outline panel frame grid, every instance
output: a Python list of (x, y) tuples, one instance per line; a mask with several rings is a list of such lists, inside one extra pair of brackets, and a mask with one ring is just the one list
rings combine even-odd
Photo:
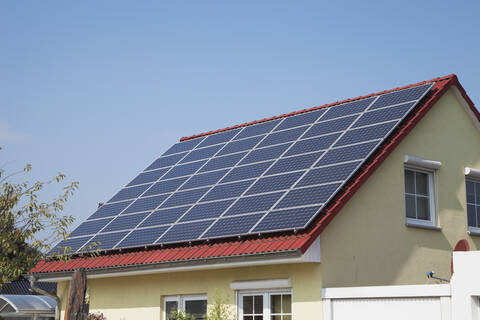
[[(309, 171), (319, 168), (318, 164), (332, 150), (368, 142), (363, 140), (349, 145), (336, 146), (342, 137), (353, 129), (358, 129), (378, 125), (382, 122), (375, 122), (362, 126), (354, 126), (365, 113), (379, 111), (411, 103), (412, 105), (400, 119), (394, 119), (397, 123), (383, 137), (372, 140), (377, 142), (376, 146), (364, 157), (349, 162), (360, 161), (360, 166), (375, 152), (379, 144), (397, 128), (399, 123), (405, 119), (431, 89), (435, 83), (433, 82), (426, 86), (421, 97), (417, 100), (403, 101), (395, 105), (388, 105), (372, 109), (377, 101), (386, 94), (381, 94), (361, 100), (371, 99), (367, 107), (361, 112), (325, 119), (324, 116), (328, 114), (330, 109), (344, 104), (334, 105), (322, 112), (318, 109), (310, 111), (321, 113), (314, 122), (291, 126), (278, 130), (282, 123), (294, 116), (270, 120), (277, 122), (270, 129), (262, 133), (245, 136), (241, 136), (242, 132), (251, 126), (233, 129), (235, 133), (227, 140), (206, 145), (202, 145), (211, 135), (195, 138), (196, 143), (191, 149), (168, 153), (173, 146), (158, 159), (183, 154), (173, 165), (147, 170), (153, 163), (138, 175), (123, 189), (137, 187), (144, 184), (151, 184), (137, 197), (131, 199), (129, 204), (115, 215), (90, 219), (94, 214), (85, 221), (93, 221), (107, 218), (112, 220), (94, 234), (90, 235), (91, 239), (86, 242), (86, 245), (97, 236), (109, 234), (114, 232), (104, 232), (107, 226), (130, 207), (134, 203), (145, 195), (157, 182), (171, 180), (169, 179), (162, 179), (178, 166), (202, 161), (201, 165), (192, 173), (185, 175), (172, 177), (171, 179), (186, 177), (177, 189), (168, 194), (156, 208), (147, 211), (146, 217), (124, 235), (111, 249), (116, 249), (118, 245), (132, 233), (137, 230), (146, 230), (160, 226), (141, 226), (149, 217), (160, 209), (171, 209), (172, 207), (162, 207), (176, 192), (204, 188), (208, 189), (203, 194), (195, 203), (188, 204), (189, 208), (174, 222), (166, 225), (166, 230), (152, 243), (147, 245), (155, 245), (164, 242), (160, 241), (175, 225), (187, 223), (182, 220), (196, 205), (224, 201), (232, 199), (232, 203), (216, 218), (188, 220), (189, 224), (202, 221), (212, 221), (202, 234), (193, 240), (205, 239), (205, 235), (219, 220), (229, 217), (244, 216), (260, 214), (256, 212), (234, 215), (226, 215), (233, 206), (242, 199), (247, 198), (248, 191), (263, 177), (271, 177), (282, 174), (303, 171), (295, 182), (287, 189), (270, 191), (258, 194), (248, 194), (248, 197), (284, 192), (279, 198), (245, 234), (255, 233), (255, 229), (265, 218), (269, 213), (275, 211), (288, 210), (298, 207), (320, 206), (318, 211), (320, 212), (324, 206), (353, 175), (358, 168), (354, 170), (346, 179), (341, 181), (338, 188), (328, 196), (327, 200), (321, 203), (311, 203), (306, 205), (281, 208), (276, 208), (281, 202), (292, 190), (332, 184), (331, 182), (299, 187), (299, 184)], [(307, 169), (287, 171), (273, 174), (267, 174), (272, 167), (282, 159), (305, 155), (312, 153), (322, 153)], [(222, 198), (206, 201), (202, 201), (216, 186), (252, 180), (251, 184), (238, 196), (231, 198)], [(338, 134), (336, 138), (326, 149), (322, 149), (289, 155), (288, 153), (298, 141), (303, 141)], [(223, 182), (223, 179), (237, 167), (255, 165), (263, 162), (272, 162), (258, 177)], [(315, 124), (354, 116), (354, 119), (347, 128), (342, 131), (332, 131), (309, 137), (305, 136)], [(199, 173), (207, 173), (216, 171), (224, 171), (224, 175), (214, 184), (196, 188), (182, 189), (183, 185)], [(267, 159), (241, 164), (253, 152), (282, 145), (288, 145), (279, 156), (272, 159)], [(231, 156), (237, 154), (241, 155), (235, 165), (206, 171), (201, 170), (213, 159)], [(301, 134), (293, 140), (263, 145), (261, 144), (272, 135), (291, 130), (300, 130), (305, 127)], [(226, 154), (220, 153), (232, 142), (238, 143), (255, 138), (259, 139), (251, 148)], [(143, 173), (150, 172), (159, 170), (166, 170), (156, 180), (133, 185), (130, 184)], [(208, 148), (218, 149), (210, 157), (196, 160), (182, 162), (193, 152)], [(310, 218), (303, 228), (309, 225), (318, 213)], [(269, 230), (265, 232), (273, 232), (291, 230), (291, 229)], [(106, 205), (124, 202), (123, 200), (108, 202)], [(86, 236), (82, 234), (68, 239), (78, 239)], [(340, 164), (343, 162), (334, 162), (320, 167)], [(236, 236), (238, 234), (231, 234), (224, 237)], [(259, 122), (259, 126), (265, 124)], [(178, 207), (185, 207), (184, 204)], [(76, 251), (81, 251), (82, 247)], [(130, 213), (137, 214), (142, 212)]]

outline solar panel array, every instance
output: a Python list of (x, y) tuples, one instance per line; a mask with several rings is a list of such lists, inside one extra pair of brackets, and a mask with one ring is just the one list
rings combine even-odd
[(57, 247), (70, 246), (73, 252), (81, 252), (94, 243), (104, 250), (132, 247), (289, 230), (305, 228), (378, 146), (431, 88), (433, 84), (423, 85), (304, 113), (205, 136), (176, 143), (94, 213), (72, 233), (70, 238), (60, 243)]

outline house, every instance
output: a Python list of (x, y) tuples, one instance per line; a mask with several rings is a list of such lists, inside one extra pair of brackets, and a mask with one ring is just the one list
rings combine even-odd
[[(452, 250), (459, 241), (478, 251), (480, 245), (480, 115), (454, 74), (428, 81), (181, 139), (76, 229), (68, 240), (58, 245), (71, 247), (73, 254), (68, 263), (52, 259), (40, 262), (30, 273), (39, 280), (57, 282), (63, 310), (72, 272), (79, 267), (87, 270), (90, 311), (102, 311), (110, 319), (168, 319), (169, 311), (183, 309), (200, 320), (217, 293), (227, 298), (238, 319), (322, 319), (322, 288), (355, 286), (427, 284), (426, 272), (434, 270), (439, 277), (450, 278)], [(87, 253), (99, 242), (100, 254), (92, 256)]]

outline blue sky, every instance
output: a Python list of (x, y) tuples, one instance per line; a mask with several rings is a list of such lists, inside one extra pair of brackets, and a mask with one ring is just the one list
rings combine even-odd
[[(480, 1), (280, 1), (13, 1), (0, 1), (0, 147), (0, 166), (10, 172), (32, 162), (34, 170), (27, 178), (32, 180), (52, 177), (59, 171), (66, 173), (69, 180), (79, 180), (80, 188), (66, 208), (66, 212), (77, 217), (76, 226), (94, 211), (98, 202), (105, 201), (162, 153), (180, 137), (395, 87), (453, 73), (457, 74), (473, 101), (480, 105), (480, 43), (477, 38), (480, 31)], [(57, 188), (44, 193), (45, 200), (59, 193)]]

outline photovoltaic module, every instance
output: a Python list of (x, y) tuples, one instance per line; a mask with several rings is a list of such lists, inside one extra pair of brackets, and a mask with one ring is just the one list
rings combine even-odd
[(82, 251), (95, 241), (102, 250), (137, 247), (280, 231), (305, 229), (329, 201), (409, 113), (432, 87), (434, 83), (430, 83), (367, 98), (204, 136), (176, 143), (130, 182), (72, 232), (70, 238), (58, 244), (56, 248), (67, 246), (72, 248), (72, 253)]

